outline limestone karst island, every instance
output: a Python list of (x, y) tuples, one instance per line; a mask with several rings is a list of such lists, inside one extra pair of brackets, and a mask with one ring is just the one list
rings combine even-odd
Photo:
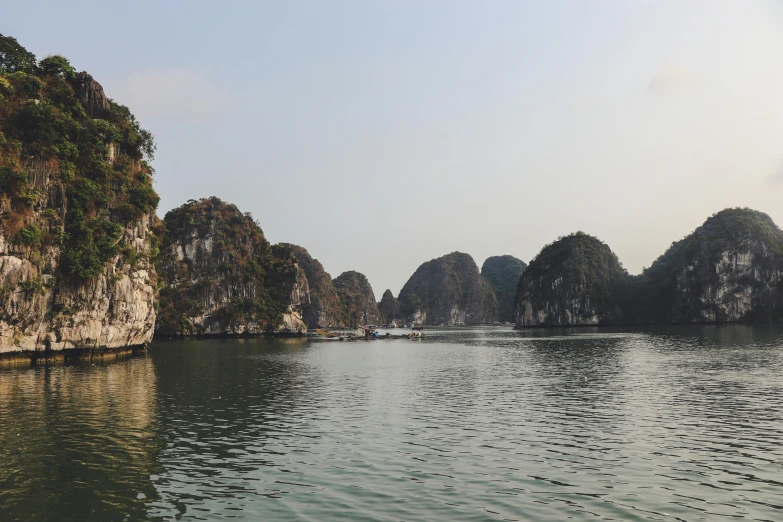
[(40, 359), (65, 354), (92, 355), (143, 348), (155, 338), (304, 334), (310, 329), (334, 328), (370, 331), (377, 326), (488, 325), (513, 322), (516, 327), (744, 322), (767, 323), (783, 319), (783, 233), (767, 214), (748, 209), (727, 209), (714, 214), (692, 233), (675, 243), (638, 276), (629, 274), (607, 244), (580, 231), (547, 244), (528, 264), (508, 254), (488, 257), (480, 270), (471, 255), (457, 251), (420, 264), (396, 296), (386, 289), (379, 303), (365, 274), (349, 270), (333, 278), (304, 247), (287, 243), (269, 244), (258, 222), (232, 204), (213, 196), (189, 201), (158, 218), (156, 209), (159, 199), (153, 186), (155, 142), (129, 109), (111, 99), (89, 72), (78, 72), (65, 57), (54, 55), (39, 60), (11, 37), (3, 36), (0, 120), (2, 219), (1, 253), (3, 313), (0, 323), (0, 352), (5, 358)]
[(783, 520), (783, 229), (782, 9), (763, 0), (733, 3), (517, 2), (281, 2), (70, 4), (33, 0), (0, 8), (0, 521), (340, 521)]

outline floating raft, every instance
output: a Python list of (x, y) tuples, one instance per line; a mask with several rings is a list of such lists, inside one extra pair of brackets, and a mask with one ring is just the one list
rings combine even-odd
[(366, 341), (373, 340), (396, 339), (404, 339), (415, 340), (422, 339), (424, 335), (409, 334), (405, 335), (389, 335), (367, 336), (355, 336), (346, 338), (342, 338), (339, 340), (358, 341), (356, 340)]
[(357, 335), (357, 333), (349, 332), (331, 331), (324, 329), (315, 329), (316, 333), (320, 336), (327, 339), (333, 339), (343, 341), (369, 340), (392, 339), (407, 339), (414, 340), (423, 338), (423, 333), (416, 332), (405, 334), (392, 334), (390, 333), (381, 335), (370, 329), (363, 327), (359, 327), (366, 333), (363, 335)]

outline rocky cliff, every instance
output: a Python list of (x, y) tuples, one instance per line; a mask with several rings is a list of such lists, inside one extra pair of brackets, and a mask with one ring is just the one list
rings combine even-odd
[(300, 332), (306, 329), (300, 313), (310, 300), (308, 281), (293, 252), (284, 245), (270, 246), (261, 229), (249, 214), (243, 214), (234, 206), (214, 197), (188, 203), (167, 213), (164, 219), (165, 235), (159, 262), (163, 283), (160, 295), (160, 318), (156, 331), (159, 336), (189, 335), (206, 336), (257, 334), (273, 332)]
[(359, 325), (377, 324), (381, 321), (374, 293), (368, 280), (363, 274), (353, 271), (346, 271), (333, 280), (334, 286), (340, 299), (342, 310), (342, 324), (347, 327), (353, 327)]
[(514, 256), (503, 255), (501, 256), (493, 256), (486, 259), (481, 268), (481, 274), (492, 286), (498, 301), (498, 320), (504, 322), (511, 322), (515, 321), (514, 308), (517, 287), (521, 274), (527, 269), (527, 264)]
[(387, 289), (384, 293), (381, 300), (378, 304), (378, 308), (382, 324), (388, 324), (396, 323), (402, 319), (399, 300), (392, 294), (391, 290)]
[(726, 209), (712, 216), (690, 235), (675, 243), (646, 270), (632, 281), (632, 287), (629, 291), (629, 314), (635, 322), (718, 322), (783, 320), (783, 234), (767, 214), (748, 209)]
[(154, 211), (159, 198), (152, 187), (152, 170), (145, 160), (151, 158), (155, 147), (150, 133), (142, 129), (128, 109), (107, 99), (101, 86), (86, 73), (77, 73), (64, 57), (51, 56), (39, 61), (12, 38), (0, 36), (0, 266), (0, 354), (30, 354), (71, 349), (98, 350), (143, 345), (151, 339), (156, 315), (154, 303), (157, 279), (153, 261), (157, 249)]
[(421, 324), (454, 324), (458, 323), (473, 324), (492, 322), (497, 318), (497, 301), (490, 284), (480, 274), (477, 266), (471, 255), (455, 252), (439, 258), (423, 263), (405, 284), (399, 295), (401, 311), (406, 320)]
[(627, 274), (616, 256), (607, 245), (596, 238), (578, 231), (544, 247), (523, 273), (518, 283), (515, 310), (517, 326), (592, 325), (616, 323), (623, 320), (618, 295), (627, 278)]
[(707, 219), (704, 224), (682, 240), (676, 242), (639, 276), (628, 276), (608, 246), (582, 232), (566, 237), (544, 248), (520, 279), (516, 301), (517, 326), (603, 324), (695, 323), (783, 320), (783, 233), (767, 215), (750, 209), (726, 209)]
[(343, 311), (339, 296), (330, 276), (319, 261), (311, 257), (307, 250), (300, 246), (289, 244), (282, 244), (290, 249), (297, 258), (308, 280), (310, 291), (310, 303), (304, 306), (303, 312), (303, 318), (309, 328), (336, 326), (342, 326), (342, 319)]

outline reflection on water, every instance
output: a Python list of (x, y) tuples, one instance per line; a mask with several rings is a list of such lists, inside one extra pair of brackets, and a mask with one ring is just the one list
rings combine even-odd
[(149, 476), (160, 471), (156, 468), (157, 442), (157, 394), (154, 366), (149, 359), (135, 358), (119, 362), (93, 365), (87, 364), (6, 370), (0, 372), (0, 520), (51, 520), (66, 521), (139, 519), (147, 512), (145, 499), (156, 494)]
[(783, 520), (783, 329), (770, 327), (693, 327), (634, 330), (563, 329), (514, 331), (502, 328), (430, 329), (426, 341), (382, 340), (365, 343), (248, 340), (155, 343), (147, 356), (114, 363), (0, 371), (0, 520), (226, 520), (560, 520), (569, 519), (658, 520)]
[(220, 518), (240, 515), (256, 521), (268, 509), (259, 503), (259, 498), (277, 498), (285, 488), (286, 474), (293, 453), (305, 451), (315, 425), (323, 415), (317, 390), (322, 386), (320, 375), (300, 360), (305, 344), (304, 340), (288, 339), (271, 342), (251, 340), (169, 343), (155, 351), (153, 358), (159, 368), (160, 382), (161, 423), (166, 439), (159, 461), (167, 471), (155, 481), (161, 496), (149, 505), (151, 518), (167, 519), (172, 515), (196, 516), (208, 504), (208, 511)]

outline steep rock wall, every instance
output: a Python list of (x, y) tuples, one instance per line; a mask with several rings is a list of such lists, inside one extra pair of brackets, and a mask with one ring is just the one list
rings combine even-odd
[(763, 322), (783, 320), (783, 233), (767, 215), (753, 210), (736, 208), (721, 211), (707, 219), (703, 225), (681, 240), (676, 242), (639, 276), (628, 276), (609, 248), (595, 238), (579, 233), (563, 238), (544, 248), (522, 276), (517, 292), (516, 311), (518, 327), (550, 325)]
[(311, 256), (306, 249), (297, 245), (283, 243), (282, 245), (290, 249), (296, 257), (306, 276), (310, 291), (310, 302), (303, 307), (302, 315), (304, 320), (309, 328), (336, 326), (346, 326), (343, 322), (343, 308), (338, 294), (331, 277), (325, 270), (322, 264)]
[(250, 216), (242, 213), (234, 206), (214, 197), (190, 202), (166, 214), (164, 222), (167, 231), (159, 259), (164, 287), (161, 292), (161, 319), (156, 329), (160, 336), (197, 336), (250, 335), (275, 332), (301, 332), (307, 329), (300, 313), (309, 302), (309, 286), (305, 275), (292, 252), (283, 245), (270, 246), (259, 227)]
[(547, 245), (529, 265), (519, 280), (515, 309), (517, 327), (545, 326), (588, 325), (609, 324), (622, 321), (622, 311), (615, 295), (618, 286), (624, 283), (627, 274), (614, 253), (603, 243), (592, 236), (579, 232), (560, 239), (551, 245)]
[(378, 304), (378, 309), (381, 317), (381, 321), (385, 324), (390, 324), (399, 322), (402, 318), (399, 300), (392, 294), (391, 290), (387, 289), (384, 293), (381, 300)]
[(497, 300), (489, 283), (480, 274), (477, 266), (471, 255), (455, 252), (439, 258), (423, 263), (406, 283), (399, 295), (399, 300), (402, 314), (407, 321), (422, 324), (475, 324), (493, 322), (497, 316)]
[(58, 271), (60, 252), (58, 247), (45, 248), (43, 253), (11, 244), (4, 235), (0, 235), (0, 283), (3, 307), (0, 319), (0, 353), (53, 350), (119, 348), (147, 344), (152, 338), (155, 321), (156, 272), (150, 260), (152, 215), (148, 215), (135, 225), (126, 227), (121, 241), (127, 245), (125, 254), (114, 257), (107, 263), (103, 272), (91, 280), (75, 284), (62, 276)]
[(373, 290), (365, 275), (355, 271), (347, 271), (334, 279), (334, 285), (342, 306), (342, 317), (341, 324), (347, 327), (353, 327), (358, 325), (377, 324), (381, 321)]
[(76, 93), (88, 116), (99, 119), (104, 119), (109, 116), (111, 109), (110, 103), (102, 87), (92, 76), (85, 72), (77, 73), (76, 80)]
[(507, 255), (493, 256), (486, 259), (481, 268), (481, 274), (492, 286), (498, 301), (498, 321), (507, 322), (513, 322), (515, 318), (514, 311), (516, 292), (520, 277), (527, 267), (526, 263), (513, 256)]
[[(86, 73), (76, 73), (64, 57), (47, 57), (34, 68), (35, 56), (25, 51), (27, 66), (0, 69), (0, 354), (35, 356), (53, 351), (118, 349), (145, 344), (151, 340), (156, 316), (155, 304), (157, 277), (153, 261), (157, 248), (155, 208), (159, 199), (152, 188), (152, 171), (147, 162), (155, 148), (151, 134), (143, 130), (128, 109), (107, 99), (100, 84)], [(3, 44), (23, 50), (13, 38), (0, 35)]]
[(707, 219), (704, 224), (682, 240), (675, 243), (640, 276), (635, 278), (630, 309), (637, 322), (723, 322), (783, 320), (783, 234), (768, 215), (748, 209), (726, 209)]

